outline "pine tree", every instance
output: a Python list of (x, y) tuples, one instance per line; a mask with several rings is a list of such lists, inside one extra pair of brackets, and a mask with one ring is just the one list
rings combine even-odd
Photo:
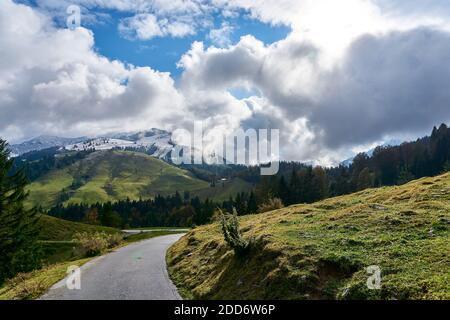
[(329, 191), (328, 180), (326, 172), (322, 167), (315, 167), (313, 170), (312, 184), (311, 188), (313, 193), (312, 196), (312, 201), (318, 201), (324, 199), (328, 197)]
[(312, 186), (313, 182), (313, 178), (312, 167), (308, 167), (301, 169), (298, 174), (299, 192), (298, 191), (299, 196), (299, 200), (294, 203), (311, 203), (315, 201), (314, 198), (314, 191)]
[(444, 165), (443, 169), (443, 173), (450, 172), (450, 160), (447, 160), (445, 164)]
[(83, 222), (87, 224), (96, 225), (100, 224), (99, 223), (99, 218), (98, 209), (94, 207), (91, 207), (91, 208), (87, 210), (83, 219)]
[(101, 215), (100, 219), (103, 226), (113, 227), (116, 228), (120, 228), (122, 225), (122, 220), (120, 216), (117, 212), (113, 211), (112, 204), (109, 202), (104, 205)]
[(291, 174), (289, 189), (290, 189), (290, 195), (289, 200), (286, 204), (295, 204), (300, 202), (301, 200), (301, 182), (299, 178), (299, 176), (297, 172), (294, 167)]
[(36, 210), (25, 210), (24, 203), (28, 194), (25, 191), (27, 180), (22, 170), (10, 175), (11, 169), (13, 165), (13, 160), (9, 158), (8, 146), (6, 142), (0, 139), (0, 284), (17, 273), (30, 271), (40, 266), (40, 251), (37, 241), (38, 231), (36, 223), (38, 218)]
[(290, 191), (285, 179), (284, 176), (280, 176), (282, 177), (279, 180), (279, 185), (278, 187), (279, 193), (278, 195), (283, 202), (283, 203), (288, 204), (290, 204)]
[(403, 167), (400, 171), (397, 181), (398, 182), (396, 183), (400, 185), (405, 184), (415, 179), (414, 175), (406, 168)]
[(253, 214), (257, 212), (258, 207), (255, 194), (252, 192), (251, 191), (248, 202), (247, 210), (249, 214)]
[(373, 186), (373, 180), (371, 172), (370, 171), (367, 167), (363, 169), (359, 174), (357, 182), (357, 190), (359, 191), (367, 189)]

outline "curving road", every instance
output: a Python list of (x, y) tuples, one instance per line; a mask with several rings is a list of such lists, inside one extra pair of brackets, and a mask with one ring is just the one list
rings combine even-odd
[(81, 267), (81, 290), (68, 290), (65, 279), (56, 284), (40, 299), (47, 300), (177, 300), (181, 299), (176, 288), (168, 277), (165, 258), (167, 249), (180, 238), (183, 234), (177, 234), (154, 238), (123, 247), (111, 253), (93, 260)]

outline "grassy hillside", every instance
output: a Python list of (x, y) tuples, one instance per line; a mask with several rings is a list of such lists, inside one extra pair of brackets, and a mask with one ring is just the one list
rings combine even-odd
[(77, 245), (76, 243), (72, 241), (75, 233), (80, 232), (89, 233), (104, 232), (109, 234), (121, 232), (119, 230), (112, 228), (89, 225), (81, 223), (72, 222), (44, 215), (39, 216), (38, 224), (40, 232), (39, 234), (39, 238), (43, 252), (43, 257), (45, 264), (49, 264), (58, 263), (64, 261), (70, 261), (81, 258), (75, 250)]
[(170, 165), (162, 161), (144, 154), (120, 151), (99, 151), (91, 154), (86, 158), (62, 169), (52, 171), (29, 185), (30, 196), (28, 201), (30, 206), (39, 205), (46, 209), (59, 202), (68, 203), (83, 203), (92, 204), (98, 202), (116, 201), (126, 199), (150, 198), (157, 194), (170, 194), (176, 191), (191, 191), (203, 189), (209, 187), (208, 183), (196, 178), (189, 172)]
[[(367, 190), (359, 193), (327, 200), (311, 205), (298, 205), (259, 215), (243, 217), (240, 222), (244, 238), (253, 239), (250, 252), (247, 257), (238, 259), (225, 243), (218, 224), (197, 228), (185, 236), (169, 250), (167, 258), (171, 276), (186, 297), (208, 299), (431, 299), (450, 299), (450, 173), (436, 178), (421, 179), (403, 186)], [(368, 276), (366, 268), (372, 265), (380, 266), (382, 275), (381, 290), (369, 290), (366, 285)]]
[(93, 233), (97, 232), (114, 233), (119, 232), (119, 230), (112, 228), (107, 227), (90, 225), (81, 223), (73, 222), (56, 218), (46, 215), (40, 215), (38, 223), (40, 232), (39, 236), (39, 240), (48, 241), (70, 241), (73, 239), (73, 235), (78, 232), (82, 232)]

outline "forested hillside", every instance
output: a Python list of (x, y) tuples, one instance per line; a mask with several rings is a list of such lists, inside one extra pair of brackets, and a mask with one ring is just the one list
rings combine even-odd
[[(430, 137), (421, 138), (416, 141), (404, 143), (399, 146), (381, 147), (376, 148), (371, 157), (364, 153), (356, 156), (350, 166), (340, 166), (332, 168), (313, 167), (293, 162), (281, 162), (280, 167), (280, 172), (275, 176), (261, 178), (258, 182), (254, 191), (259, 206), (271, 198), (279, 198), (286, 205), (301, 203), (311, 203), (331, 197), (348, 194), (369, 188), (387, 186), (400, 185), (419, 178), (433, 176), (450, 171), (450, 129), (443, 123), (439, 128), (434, 128)], [(227, 202), (227, 207), (240, 207), (242, 212), (248, 212), (247, 203), (251, 196), (251, 193), (243, 193)], [(241, 171), (236, 174), (249, 182), (258, 179), (259, 172), (256, 167)]]

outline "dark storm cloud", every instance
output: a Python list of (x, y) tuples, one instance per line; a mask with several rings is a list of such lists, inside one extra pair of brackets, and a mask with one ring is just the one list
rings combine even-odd
[(359, 144), (377, 140), (387, 134), (426, 130), (439, 123), (450, 120), (450, 37), (449, 33), (422, 28), (402, 33), (398, 32), (379, 37), (365, 36), (356, 41), (351, 47), (342, 66), (326, 77), (322, 100), (308, 116), (311, 126), (324, 132), (324, 138), (327, 145), (337, 147), (342, 145)]

